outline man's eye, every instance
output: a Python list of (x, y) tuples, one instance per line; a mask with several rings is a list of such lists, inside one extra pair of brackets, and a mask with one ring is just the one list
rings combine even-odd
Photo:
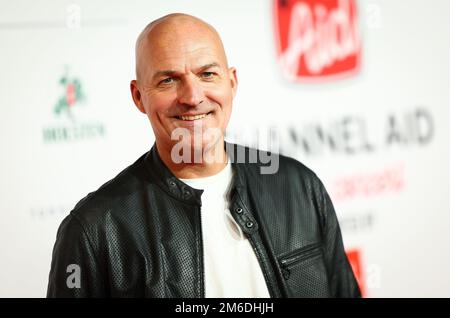
[(160, 84), (171, 84), (173, 82), (173, 78), (169, 77), (167, 78), (166, 78), (161, 81), (160, 80)]
[(214, 75), (214, 73), (212, 72), (203, 72), (202, 75), (203, 78), (212, 78)]

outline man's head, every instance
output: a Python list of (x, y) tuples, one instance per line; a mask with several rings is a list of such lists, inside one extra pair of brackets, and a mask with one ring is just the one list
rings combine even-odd
[[(172, 133), (178, 129), (190, 133), (191, 137), (200, 130), (202, 137), (207, 130), (216, 129), (221, 132), (220, 136), (214, 133), (214, 140), (205, 140), (200, 144), (196, 141), (195, 146), (201, 145), (202, 149), (223, 141), (223, 136), (231, 114), (232, 102), (236, 92), (237, 84), (236, 72), (234, 68), (229, 68), (222, 42), (216, 30), (211, 26), (199, 19), (185, 14), (170, 14), (150, 23), (141, 33), (136, 44), (136, 80), (132, 81), (130, 85), (134, 102), (140, 111), (147, 114), (152, 125), (159, 151), (170, 152), (172, 148), (179, 141), (171, 139)], [(194, 148), (193, 139), (184, 137), (183, 142)], [(197, 134), (196, 138), (201, 137)]]

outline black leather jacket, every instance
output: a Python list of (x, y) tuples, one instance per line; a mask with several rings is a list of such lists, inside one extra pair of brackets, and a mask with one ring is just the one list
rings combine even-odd
[[(52, 258), (47, 297), (205, 297), (202, 231), (200, 212), (202, 190), (193, 189), (176, 178), (164, 164), (154, 145), (151, 150), (114, 178), (80, 201), (62, 223), (58, 231)], [(279, 171), (275, 174), (260, 174), (261, 163), (231, 163), (234, 173), (233, 186), (230, 192), (230, 212), (250, 241), (261, 267), (271, 297), (360, 297), (360, 292), (343, 248), (341, 235), (334, 209), (322, 183), (312, 171), (294, 159), (279, 156)], [(232, 157), (235, 150), (250, 149), (226, 143), (227, 150)], [(78, 266), (78, 271), (74, 270), (72, 264)]]

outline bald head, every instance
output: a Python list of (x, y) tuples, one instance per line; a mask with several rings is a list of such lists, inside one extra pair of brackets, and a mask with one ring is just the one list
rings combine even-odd
[(222, 41), (217, 31), (212, 26), (200, 19), (190, 15), (179, 13), (174, 13), (162, 17), (149, 23), (140, 34), (136, 42), (135, 52), (136, 56), (136, 77), (138, 81), (145, 74), (147, 67), (146, 61), (150, 60), (151, 56), (157, 54), (161, 54), (161, 49), (170, 52), (172, 46), (181, 46), (190, 41), (206, 41), (218, 51), (219, 56), (223, 59), (223, 62), (227, 68), (228, 64)]
[(179, 171), (192, 169), (196, 171), (194, 175), (212, 175), (223, 169), (223, 162), (209, 165), (207, 158), (203, 163), (193, 165), (187, 150), (182, 152), (190, 158), (188, 163), (177, 163), (173, 156), (173, 152), (180, 145), (185, 149), (196, 149), (190, 154), (199, 153), (212, 158), (226, 158), (223, 145), (225, 131), (231, 115), (232, 105), (237, 88), (237, 80), (236, 69), (228, 65), (222, 42), (216, 30), (211, 26), (198, 18), (184, 14), (170, 14), (152, 22), (141, 32), (136, 44), (136, 79), (129, 82), (134, 103), (141, 112), (147, 115), (152, 126), (159, 154), (168, 167), (179, 177), (192, 177)]

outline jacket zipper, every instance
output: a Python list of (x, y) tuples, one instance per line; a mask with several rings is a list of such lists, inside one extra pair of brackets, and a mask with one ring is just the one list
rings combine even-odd
[(307, 259), (321, 254), (322, 252), (320, 246), (321, 248), (321, 243), (317, 243), (305, 247), (295, 251), (294, 252), (283, 257), (280, 262), (283, 267), (288, 267), (292, 265)]

